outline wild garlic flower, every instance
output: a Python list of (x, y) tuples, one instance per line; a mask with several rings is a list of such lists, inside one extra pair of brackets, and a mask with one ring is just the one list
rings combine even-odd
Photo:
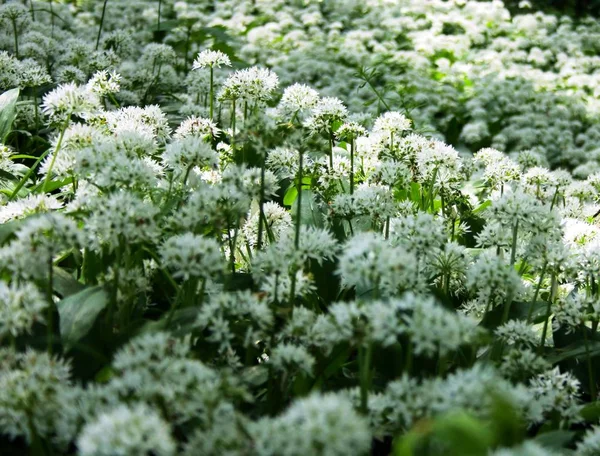
[(221, 131), (212, 120), (195, 116), (190, 116), (181, 123), (174, 135), (175, 139), (181, 140), (189, 136), (195, 136), (205, 140), (211, 140), (216, 138), (220, 135)]
[(58, 212), (42, 214), (27, 219), (16, 233), (16, 239), (0, 248), (0, 264), (17, 276), (27, 279), (47, 279), (49, 271), (49, 265), (57, 255), (71, 249), (80, 248), (83, 244), (83, 234), (75, 221)]
[(417, 168), (420, 182), (430, 182), (435, 179), (435, 183), (438, 187), (441, 185), (461, 181), (460, 171), (463, 165), (458, 153), (453, 147), (440, 141), (435, 141), (431, 146), (423, 148), (416, 157)]
[[(293, 229), (293, 225), (291, 216), (289, 212), (274, 202), (265, 202), (263, 207), (264, 215), (266, 222), (263, 226), (263, 241), (265, 245), (271, 243), (271, 236), (274, 242), (285, 236), (289, 236)], [(242, 229), (244, 240), (248, 243), (250, 247), (256, 247), (258, 239), (258, 227), (260, 211), (254, 211), (248, 218)]]
[(554, 302), (553, 311), (554, 316), (552, 322), (554, 330), (564, 329), (567, 334), (580, 330), (590, 316), (591, 310), (596, 300), (589, 298), (583, 293), (576, 293)]
[(447, 237), (445, 232), (444, 221), (440, 218), (424, 212), (420, 212), (415, 215), (409, 215), (394, 219), (390, 229), (392, 243), (401, 246), (418, 257), (422, 257), (432, 255), (437, 251), (445, 244)]
[(340, 99), (333, 97), (323, 97), (312, 108), (310, 116), (304, 121), (304, 126), (313, 132), (328, 131), (332, 129), (334, 122), (343, 122), (346, 118), (348, 114), (348, 110)]
[[(80, 123), (71, 123), (67, 129), (65, 130), (61, 146), (56, 156), (52, 153), (47, 155), (40, 165), (40, 173), (45, 176), (48, 172), (51, 163), (54, 161), (52, 171), (53, 175), (65, 178), (72, 176), (77, 161), (78, 155), (82, 150), (107, 141), (106, 133), (97, 127)], [(51, 139), (51, 148), (55, 150), (58, 140), (58, 134)]]
[(285, 89), (277, 107), (277, 112), (280, 117), (286, 120), (289, 117), (297, 116), (298, 120), (302, 120), (306, 112), (314, 107), (319, 102), (319, 95), (317, 91), (304, 84), (295, 83)]
[(510, 345), (515, 345), (521, 347), (535, 347), (539, 342), (539, 337), (530, 324), (522, 320), (510, 320), (499, 327), (495, 329), (495, 334), (503, 343)]
[(0, 281), (0, 339), (4, 339), (8, 335), (16, 337), (22, 334), (29, 333), (35, 323), (45, 323), (45, 317), (43, 313), (48, 304), (45, 298), (32, 283), (24, 283), (21, 285), (12, 284), (8, 285), (4, 281)]
[(110, 94), (114, 94), (120, 91), (121, 75), (114, 71), (110, 72), (106, 70), (100, 70), (94, 74), (87, 84), (87, 89), (101, 96), (105, 96)]
[[(72, 406), (66, 408), (65, 404), (72, 404), (80, 398), (81, 391), (71, 382), (71, 365), (66, 361), (29, 349), (25, 352), (6, 357), (7, 353), (2, 353), (2, 367), (0, 371), (0, 418), (3, 432), (13, 438), (23, 437), (31, 446), (36, 438), (43, 438), (64, 453), (77, 432), (79, 418), (77, 408)], [(36, 435), (32, 435), (32, 428), (35, 429)]]
[(336, 137), (340, 140), (354, 141), (357, 137), (366, 135), (366, 130), (363, 126), (356, 122), (350, 121), (342, 124), (335, 133)]
[(50, 212), (63, 207), (63, 203), (54, 195), (40, 194), (29, 194), (26, 197), (9, 202), (5, 205), (0, 207), (0, 223), (5, 223), (9, 221), (24, 218), (32, 214)]
[(246, 431), (250, 421), (240, 413), (230, 404), (220, 404), (214, 411), (210, 425), (196, 429), (186, 438), (187, 442), (182, 456), (195, 456), (199, 455), (208, 456), (221, 456), (225, 454), (229, 456), (246, 456), (248, 453), (248, 448), (252, 446), (251, 436)]
[(256, 67), (252, 67), (247, 69), (239, 70), (233, 73), (225, 80), (217, 98), (221, 100), (241, 100), (250, 103), (264, 103), (270, 100), (279, 83), (278, 77), (275, 73), (268, 69)]
[(523, 287), (522, 281), (516, 270), (504, 259), (490, 251), (486, 251), (481, 254), (473, 265), (467, 270), (467, 287), (473, 291), (481, 304), (493, 306), (503, 304), (506, 299), (515, 299), (519, 294)]
[(359, 216), (368, 216), (380, 222), (387, 218), (396, 216), (398, 212), (397, 205), (394, 199), (393, 192), (387, 187), (381, 185), (364, 183), (357, 186), (353, 195), (343, 194), (336, 195), (331, 206), (331, 212), (333, 216), (345, 218), (351, 218)]
[(478, 151), (474, 156), (474, 162), (484, 164), (483, 179), (492, 190), (495, 190), (510, 182), (517, 180), (521, 174), (518, 164), (516, 163), (503, 153), (495, 149), (489, 148), (485, 148)]
[[(266, 294), (265, 299), (272, 304), (288, 302), (292, 299), (307, 297), (316, 290), (313, 278), (302, 270), (297, 270), (293, 275), (280, 272), (274, 272), (267, 274), (263, 271), (257, 271), (253, 269), (253, 275), (260, 278), (259, 290)], [(292, 279), (296, 280), (292, 291)], [(294, 296), (291, 296), (293, 290)], [(279, 270), (284, 269), (280, 267)]]
[(89, 208), (92, 212), (87, 221), (87, 230), (91, 239), (91, 247), (98, 250), (104, 245), (111, 251), (122, 248), (124, 243), (131, 244), (157, 241), (159, 231), (156, 220), (159, 210), (152, 204), (141, 199), (131, 192), (124, 191), (122, 192), (105, 195), (92, 201)]
[(274, 347), (269, 358), (269, 365), (276, 371), (287, 373), (288, 375), (297, 372), (301, 372), (308, 376), (312, 375), (315, 359), (308, 351), (305, 347), (297, 345), (283, 343)]
[(515, 380), (525, 380), (537, 375), (541, 374), (549, 369), (551, 365), (548, 361), (530, 348), (522, 348), (511, 348), (507, 350), (502, 358), (500, 369), (505, 377)]
[(138, 404), (134, 406), (121, 405), (109, 411), (101, 413), (92, 421), (84, 426), (77, 440), (77, 446), (81, 456), (111, 456), (117, 454), (154, 454), (158, 456), (170, 456), (175, 455), (176, 445), (171, 434), (170, 427), (164, 420), (157, 411), (153, 410), (145, 404)]
[(373, 183), (403, 189), (408, 187), (412, 179), (412, 174), (408, 166), (402, 162), (390, 159), (377, 162), (368, 177), (368, 183)]
[(405, 299), (409, 299), (411, 311), (405, 318), (405, 323), (415, 354), (430, 357), (438, 355), (443, 357), (457, 350), (462, 346), (477, 344), (482, 332), (476, 320), (469, 317), (446, 309), (431, 298), (417, 297), (409, 294)]
[(96, 93), (91, 91), (88, 87), (80, 86), (74, 83), (68, 83), (59, 86), (55, 89), (44, 96), (42, 106), (42, 111), (49, 119), (50, 123), (63, 125), (71, 120), (73, 116), (85, 119), (100, 110), (100, 103)]
[(577, 454), (581, 456), (594, 456), (600, 453), (600, 427), (594, 426), (585, 433), (582, 440), (577, 444)]
[(418, 267), (416, 257), (399, 246), (393, 246), (381, 236), (368, 232), (355, 235), (348, 240), (339, 259), (338, 273), (341, 277), (343, 285), (349, 288), (356, 287), (358, 293), (371, 292), (376, 295), (389, 296), (403, 290), (411, 289), (418, 285)]
[(215, 240), (199, 235), (195, 235), (191, 233), (179, 234), (167, 239), (160, 250), (163, 265), (173, 271), (173, 278), (181, 278), (186, 281), (192, 279), (200, 279), (207, 280), (213, 277), (224, 269), (224, 261), (219, 244)]
[(187, 136), (189, 137), (174, 141), (167, 145), (162, 157), (164, 162), (169, 168), (173, 169), (182, 174), (188, 172), (193, 167), (213, 169), (217, 168), (219, 163), (219, 156), (206, 141), (196, 136)]
[(127, 131), (131, 130), (143, 132), (148, 132), (153, 137), (159, 140), (163, 141), (169, 138), (171, 130), (166, 116), (159, 106), (155, 105), (150, 105), (145, 107), (131, 106), (125, 107), (118, 110), (105, 113), (106, 124), (110, 131), (118, 135), (122, 131)]
[[(266, 164), (267, 168), (277, 175), (280, 179), (291, 178), (297, 175), (299, 164), (299, 151), (295, 149), (286, 147), (278, 147), (271, 150), (267, 153)], [(310, 168), (312, 160), (308, 157), (304, 156), (304, 161), (310, 162), (303, 165)]]
[(376, 119), (373, 126), (373, 132), (377, 133), (382, 132), (387, 133), (388, 137), (390, 135), (398, 136), (403, 132), (411, 130), (412, 121), (403, 114), (395, 111), (391, 111), (383, 114)]
[(220, 353), (232, 352), (238, 344), (245, 347), (250, 347), (257, 341), (268, 337), (268, 331), (273, 329), (274, 316), (266, 301), (259, 299), (257, 295), (246, 291), (241, 291), (232, 293), (218, 293), (211, 295), (209, 301), (205, 302), (199, 312), (194, 326), (205, 332), (207, 342), (216, 345)]
[(371, 438), (367, 423), (354, 409), (350, 401), (332, 393), (326, 394), (315, 394), (295, 401), (282, 415), (272, 418), (264, 418), (256, 422), (252, 427), (252, 433), (255, 437), (256, 451), (260, 454), (266, 456), (284, 455), (289, 456), (303, 456), (309, 454), (317, 456), (344, 456), (350, 454), (359, 456), (366, 455), (370, 448)]
[(538, 409), (535, 416), (535, 422), (540, 422), (551, 413), (556, 412), (560, 418), (561, 425), (567, 425), (581, 421), (579, 400), (580, 392), (580, 383), (571, 372), (561, 373), (559, 367), (554, 368), (530, 380), (529, 387), (533, 395), (535, 402), (533, 405)]
[(215, 51), (207, 49), (199, 53), (194, 61), (192, 69), (197, 70), (209, 67), (210, 68), (219, 68), (222, 66), (231, 66), (231, 62), (229, 56), (220, 51)]

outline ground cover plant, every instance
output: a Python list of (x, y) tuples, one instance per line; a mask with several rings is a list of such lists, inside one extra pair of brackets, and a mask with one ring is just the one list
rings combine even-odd
[(67, 455), (520, 455), (600, 455), (600, 293), (600, 108), (599, 21), (589, 17), (558, 16), (537, 11), (534, 4), (452, 0), (199, 1), (195, 2), (105, 0), (81, 2), (15, 1), (0, 5), (0, 454)]

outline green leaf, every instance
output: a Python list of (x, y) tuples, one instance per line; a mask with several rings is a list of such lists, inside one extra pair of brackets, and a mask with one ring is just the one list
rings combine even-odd
[(58, 267), (54, 267), (53, 272), (53, 283), (54, 289), (60, 296), (65, 297), (73, 295), (85, 289), (85, 286), (74, 278), (73, 276), (63, 269)]
[(410, 200), (418, 204), (422, 203), (421, 202), (421, 187), (419, 183), (413, 182), (410, 187)]
[(298, 195), (298, 191), (296, 186), (290, 186), (286, 192), (284, 196), (283, 202), (285, 206), (292, 206), (296, 200)]
[[(554, 354), (547, 359), (550, 363), (555, 364), (572, 358), (587, 357), (587, 351), (584, 341), (579, 341), (568, 346), (563, 349), (555, 350)], [(600, 356), (600, 341), (590, 341), (589, 346), (589, 357)]]
[(572, 431), (562, 430), (559, 429), (547, 432), (546, 432), (535, 437), (534, 441), (546, 448), (550, 450), (558, 450), (563, 448), (567, 446), (573, 439), (576, 433)]
[(449, 413), (437, 419), (434, 424), (433, 431), (437, 438), (447, 444), (451, 450), (451, 454), (465, 456), (469, 455), (473, 456), (486, 455), (492, 446), (495, 437), (493, 432), (487, 424), (477, 419), (462, 411)]
[(4, 140), (11, 131), (13, 122), (16, 117), (16, 105), (20, 90), (16, 88), (3, 93), (0, 97), (0, 142), (4, 143)]
[(598, 402), (593, 402), (586, 405), (581, 409), (580, 414), (583, 419), (587, 422), (592, 422), (594, 423), (600, 420), (600, 401), (596, 401)]
[(479, 213), (483, 211), (490, 206), (491, 206), (491, 200), (487, 200), (482, 203), (476, 208), (472, 211), (475, 214)]
[(100, 286), (87, 288), (60, 301), (57, 305), (58, 311), (60, 318), (60, 331), (63, 344), (67, 350), (71, 348), (91, 330), (98, 316), (106, 307), (109, 301), (108, 293)]

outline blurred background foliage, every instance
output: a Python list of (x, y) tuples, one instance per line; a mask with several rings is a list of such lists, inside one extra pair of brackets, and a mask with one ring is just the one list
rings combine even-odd
[[(567, 14), (577, 16), (591, 15), (596, 17), (600, 17), (600, 0), (527, 0), (531, 5), (532, 9), (548, 12)], [(505, 5), (513, 12), (524, 11), (519, 6), (524, 0), (504, 0)]]

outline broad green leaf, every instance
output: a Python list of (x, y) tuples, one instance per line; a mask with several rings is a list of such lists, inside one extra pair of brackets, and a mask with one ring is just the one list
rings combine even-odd
[(284, 197), (283, 202), (285, 206), (292, 206), (296, 200), (298, 195), (298, 191), (296, 186), (291, 186), (286, 192)]
[(0, 95), (0, 142), (3, 143), (5, 139), (10, 132), (11, 131), (13, 122), (16, 116), (16, 105), (20, 90), (17, 88), (7, 91)]
[(598, 402), (593, 402), (586, 405), (581, 409), (580, 414), (583, 419), (588, 422), (592, 422), (594, 423), (600, 421), (600, 401), (596, 401)]
[[(550, 363), (555, 364), (569, 359), (585, 357), (587, 356), (587, 352), (585, 344), (583, 340), (581, 340), (570, 345), (562, 349), (555, 350), (554, 354), (547, 359)], [(590, 357), (600, 356), (600, 341), (589, 341), (589, 353)]]
[(475, 214), (479, 213), (483, 211), (490, 206), (491, 206), (491, 200), (487, 200), (482, 203), (476, 208), (472, 211)]
[(91, 330), (98, 316), (106, 307), (109, 301), (108, 293), (100, 285), (95, 287), (87, 288), (60, 301), (57, 305), (58, 311), (60, 318), (60, 331), (63, 344), (67, 350), (71, 348)]
[(486, 455), (493, 444), (495, 439), (494, 433), (488, 424), (477, 419), (464, 412), (453, 412), (436, 419), (433, 428), (433, 432), (437, 438), (446, 443), (451, 450), (449, 454), (465, 456), (469, 455), (473, 456)]
[(53, 272), (53, 285), (55, 290), (59, 295), (63, 297), (67, 297), (75, 294), (85, 289), (85, 285), (76, 280), (73, 276), (63, 269), (58, 267), (54, 267)]
[(535, 442), (548, 449), (553, 450), (558, 450), (563, 448), (567, 446), (573, 439), (576, 434), (576, 432), (558, 429), (552, 431), (546, 432), (535, 437)]

